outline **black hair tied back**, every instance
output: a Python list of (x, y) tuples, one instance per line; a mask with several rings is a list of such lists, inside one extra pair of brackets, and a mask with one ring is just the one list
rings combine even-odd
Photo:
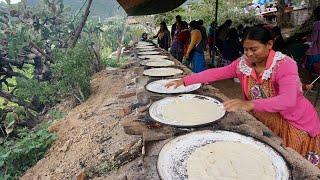
[(270, 31), (266, 28), (262, 27), (253, 27), (249, 29), (247, 33), (246, 33), (244, 37), (245, 37), (244, 40), (254, 40), (258, 41), (263, 44), (267, 44), (271, 39), (272, 41), (272, 35)]

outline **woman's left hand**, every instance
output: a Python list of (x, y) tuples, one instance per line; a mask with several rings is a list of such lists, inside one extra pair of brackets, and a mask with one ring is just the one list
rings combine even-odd
[(239, 110), (250, 111), (254, 109), (254, 105), (251, 101), (247, 101), (238, 99), (231, 99), (233, 100), (229, 100), (225, 102), (224, 101), (224, 106), (226, 110), (226, 111), (230, 112), (234, 112)]

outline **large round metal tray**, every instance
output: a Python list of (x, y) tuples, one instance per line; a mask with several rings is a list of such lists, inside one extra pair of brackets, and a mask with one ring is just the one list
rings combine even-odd
[(162, 94), (171, 94), (188, 93), (194, 91), (200, 88), (201, 86), (201, 84), (195, 84), (187, 86), (183, 86), (183, 85), (176, 88), (173, 87), (167, 88), (164, 86), (168, 83), (175, 80), (179, 80), (177, 79), (162, 79), (164, 80), (160, 80), (154, 81), (146, 85), (146, 89), (151, 92)]
[(158, 173), (162, 180), (188, 180), (187, 169), (187, 160), (189, 157), (196, 149), (206, 145), (220, 141), (239, 142), (251, 145), (255, 147), (264, 152), (268, 156), (274, 167), (276, 178), (271, 180), (289, 180), (289, 170), (287, 166), (286, 162), (281, 155), (268, 145), (257, 140), (251, 137), (232, 132), (226, 131), (216, 131), (204, 130), (206, 131), (201, 131), (190, 133), (186, 135), (180, 136), (172, 140), (163, 146), (161, 150), (158, 158), (157, 167)]
[[(205, 96), (194, 94), (184, 94), (174, 97), (167, 97), (161, 100), (155, 102), (150, 106), (149, 111), (151, 118), (160, 123), (173, 126), (180, 127), (198, 127), (207, 125), (212, 123), (224, 117), (226, 113), (222, 102), (212, 97)], [(204, 102), (208, 102), (216, 106), (216, 108), (220, 108), (220, 114), (217, 115), (216, 118), (213, 117), (209, 119), (201, 119), (201, 122), (184, 122), (184, 120), (183, 119), (176, 121), (172, 119), (166, 119), (163, 114), (164, 110), (164, 108), (170, 104), (175, 102), (177, 100), (191, 100), (193, 99), (200, 100)], [(194, 112), (194, 109), (191, 108), (184, 111), (188, 112)]]

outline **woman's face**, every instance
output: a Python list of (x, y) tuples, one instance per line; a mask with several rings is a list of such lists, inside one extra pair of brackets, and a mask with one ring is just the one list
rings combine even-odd
[(273, 43), (271, 40), (266, 44), (261, 43), (261, 42), (256, 40), (252, 40), (246, 39), (243, 44), (244, 49), (244, 53), (248, 58), (251, 63), (260, 63), (266, 61), (268, 61), (267, 60), (269, 53), (269, 52), (272, 48)]

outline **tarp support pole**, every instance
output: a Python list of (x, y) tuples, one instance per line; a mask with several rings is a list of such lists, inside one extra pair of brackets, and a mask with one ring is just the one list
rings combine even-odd
[[(216, 0), (215, 15), (215, 20), (213, 32), (213, 37), (214, 41), (213, 43), (212, 58), (212, 66), (214, 65), (216, 50), (215, 52), (216, 37), (217, 24), (218, 16), (218, 0)], [(210, 50), (211, 52), (211, 49)]]

